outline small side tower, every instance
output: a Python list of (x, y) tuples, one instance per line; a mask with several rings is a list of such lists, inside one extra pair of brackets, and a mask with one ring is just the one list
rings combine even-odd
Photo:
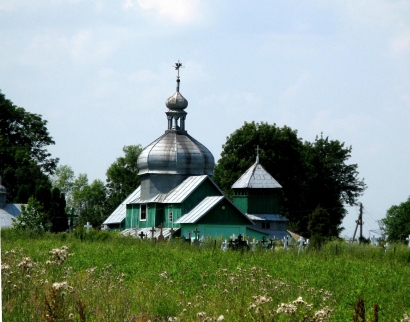
[[(232, 186), (234, 193), (234, 197), (233, 202), (239, 209), (247, 215), (249, 219), (253, 220), (257, 228), (269, 233), (271, 237), (281, 238), (287, 234), (287, 225), (288, 219), (280, 214), (280, 202), (282, 186), (267, 172), (259, 162), (259, 154), (257, 153), (256, 161)], [(256, 151), (259, 152), (259, 146)]]

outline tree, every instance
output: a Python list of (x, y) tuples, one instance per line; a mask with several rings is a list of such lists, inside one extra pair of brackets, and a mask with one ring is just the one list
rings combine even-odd
[(51, 180), (52, 186), (59, 189), (61, 193), (65, 195), (68, 200), (69, 198), (70, 200), (72, 191), (75, 178), (75, 175), (73, 169), (68, 165), (61, 165), (56, 168), (56, 169), (52, 176), (51, 175)]
[(28, 201), (27, 206), (22, 205), (21, 214), (17, 217), (13, 219), (13, 227), (18, 230), (28, 230), (36, 232), (43, 232), (48, 230), (50, 226), (48, 218), (48, 214), (44, 210), (40, 203), (31, 196)]
[(58, 158), (51, 158), (51, 154), (47, 152), (46, 146), (55, 144), (48, 132), (46, 125), (47, 121), (43, 120), (40, 115), (27, 112), (23, 108), (17, 107), (0, 92), (0, 174), (3, 178), (3, 182), (7, 185), (8, 192), (7, 196), (8, 200), (23, 203), (27, 202), (28, 198), (34, 195), (36, 187), (49, 184), (49, 180), (47, 175), (53, 173), (58, 162)]
[(404, 239), (410, 235), (410, 196), (407, 200), (399, 205), (394, 205), (387, 210), (386, 218), (382, 219), (382, 221), (385, 226), (384, 232), (388, 236), (388, 240), (393, 241), (398, 241)]
[(142, 150), (142, 146), (140, 145), (123, 146), (124, 157), (119, 157), (108, 169), (106, 173), (107, 178), (107, 182), (106, 186), (107, 190), (107, 213), (111, 213), (120, 203), (140, 185), (140, 178), (138, 175), (137, 159)]
[(282, 212), (290, 221), (291, 229), (309, 238), (310, 234), (308, 228), (309, 216), (319, 204), (330, 213), (330, 230), (332, 235), (336, 236), (340, 233), (342, 220), (346, 212), (342, 203), (351, 204), (355, 203), (366, 187), (363, 181), (358, 179), (357, 164), (350, 165), (346, 164), (351, 152), (351, 147), (345, 148), (343, 143), (332, 141), (327, 138), (319, 137), (312, 143), (303, 141), (297, 136), (297, 131), (285, 126), (281, 128), (267, 123), (249, 123), (245, 122), (243, 126), (230, 135), (223, 147), (220, 159), (216, 165), (214, 179), (227, 195), (231, 197), (233, 193), (231, 189), (232, 184), (255, 162), (256, 148), (258, 144), (261, 150), (259, 158), (261, 163), (265, 168), (282, 186)]
[(74, 209), (76, 215), (78, 215), (77, 223), (81, 226), (87, 222), (90, 222), (94, 228), (99, 228), (107, 216), (107, 211), (105, 206), (106, 202), (106, 189), (103, 182), (100, 180), (94, 180), (89, 186), (88, 182), (88, 178), (86, 174), (80, 174), (74, 181), (73, 185), (71, 205)]
[(309, 218), (308, 229), (311, 235), (311, 236), (315, 236), (328, 237), (332, 236), (332, 231), (330, 230), (331, 224), (330, 226), (331, 221), (330, 214), (323, 208), (319, 205), (315, 210), (315, 211), (310, 214)]
[(53, 188), (51, 191), (50, 201), (50, 205), (48, 209), (48, 215), (51, 225), (51, 232), (63, 232), (68, 230), (68, 217), (66, 211), (66, 202), (64, 194), (62, 194), (58, 188)]

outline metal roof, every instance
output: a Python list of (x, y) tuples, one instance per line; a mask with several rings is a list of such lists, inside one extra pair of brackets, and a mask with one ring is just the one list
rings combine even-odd
[(23, 204), (5, 204), (4, 208), (0, 208), (0, 226), (1, 228), (8, 227), (12, 227), (13, 223), (12, 219), (15, 218), (21, 214), (21, 205)]
[(222, 196), (210, 196), (212, 197), (207, 197), (200, 202), (197, 206), (188, 213), (179, 218), (175, 223), (179, 224), (184, 223), (195, 223), (201, 218), (210, 210), (223, 199), (226, 197)]
[(236, 182), (232, 186), (232, 188), (273, 188), (283, 188), (263, 167), (257, 160)]
[(126, 215), (126, 204), (130, 203), (130, 201), (134, 199), (138, 196), (140, 195), (140, 191), (141, 187), (140, 186), (124, 200), (111, 214), (103, 223), (104, 225), (107, 224), (116, 224), (120, 223), (125, 219)]
[(206, 175), (203, 175), (199, 176), (191, 176), (186, 179), (179, 185), (168, 193), (162, 202), (167, 203), (180, 203), (184, 201), (208, 176)]
[(139, 176), (150, 173), (161, 174), (177, 174), (200, 175), (206, 174), (213, 175), (213, 171), (215, 164), (213, 155), (205, 146), (183, 131), (171, 130), (167, 130), (164, 134), (145, 148), (143, 150), (139, 156), (137, 162), (139, 170)]
[(215, 184), (211, 178), (206, 175), (202, 175), (200, 176), (191, 176), (187, 178), (180, 184), (168, 193), (166, 194), (158, 194), (149, 199), (145, 200), (141, 200), (140, 194), (136, 195), (135, 199), (134, 199), (127, 203), (133, 204), (144, 203), (152, 203), (156, 202), (165, 203), (182, 203), (186, 198), (190, 196), (193, 191), (203, 182), (208, 178), (213, 185), (220, 191), (221, 195), (223, 195), (223, 193), (216, 184)]
[(256, 221), (260, 220), (265, 221), (289, 221), (287, 218), (279, 214), (245, 214), (252, 220), (256, 220)]

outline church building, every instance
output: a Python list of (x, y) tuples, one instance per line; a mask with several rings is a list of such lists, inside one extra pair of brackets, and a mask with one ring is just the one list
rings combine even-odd
[[(266, 229), (268, 223), (273, 223), (278, 213), (278, 204), (275, 200), (279, 198), (277, 191), (281, 187), (267, 172), (263, 173), (258, 161), (256, 166), (258, 178), (263, 177), (264, 185), (253, 188), (253, 183), (261, 179), (245, 179), (253, 175), (247, 175), (249, 169), (234, 186), (235, 196), (234, 202), (230, 201), (212, 179), (215, 164), (213, 155), (205, 146), (189, 135), (186, 129), (186, 121), (188, 101), (181, 95), (179, 70), (182, 65), (179, 61), (174, 65), (178, 73), (176, 84), (176, 92), (166, 100), (167, 127), (164, 134), (145, 147), (139, 156), (137, 162), (142, 183), (102, 224), (110, 230), (119, 230), (128, 235), (166, 238), (172, 234), (186, 238), (213, 237), (228, 238), (234, 234), (258, 239), (271, 235), (270, 229)], [(254, 201), (263, 205), (256, 207), (252, 206)], [(266, 195), (256, 197), (260, 191)]]

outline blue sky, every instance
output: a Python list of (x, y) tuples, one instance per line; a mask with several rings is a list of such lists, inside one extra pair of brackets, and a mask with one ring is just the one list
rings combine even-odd
[[(175, 72), (171, 66), (179, 59), (186, 66), (181, 71), (181, 92), (189, 102), (186, 126), (188, 132), (206, 146), (218, 160), (227, 136), (248, 121), (275, 123), (280, 126), (287, 125), (297, 130), (301, 138), (311, 141), (321, 133), (353, 147), (351, 163), (357, 163), (368, 188), (360, 200), (364, 205), (365, 234), (377, 227), (376, 220), (383, 218), (388, 207), (406, 200), (410, 194), (410, 138), (410, 1), (365, 0), (361, 1), (294, 1), (130, 0), (114, 1), (0, 0), (0, 90), (13, 102), (31, 112), (42, 115), (56, 144), (48, 150), (64, 164), (70, 165), (76, 174), (87, 173), (90, 180), (97, 179), (105, 180), (105, 170), (121, 155), (123, 145), (139, 144), (146, 146), (166, 130), (165, 101), (175, 90)], [(358, 211), (358, 207), (351, 207), (344, 223), (345, 231), (342, 235), (352, 236)]]

